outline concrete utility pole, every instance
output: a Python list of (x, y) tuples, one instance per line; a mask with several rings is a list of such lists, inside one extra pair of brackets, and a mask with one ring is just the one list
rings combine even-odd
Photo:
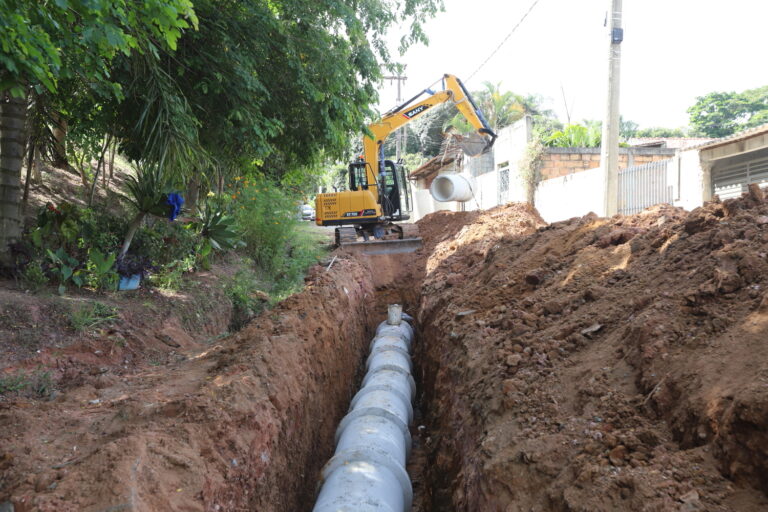
[[(395, 134), (396, 139), (396, 161), (400, 160), (403, 148), (405, 147), (405, 137), (407, 133), (404, 127), (397, 130)], [(383, 79), (396, 80), (397, 82), (397, 96), (396, 100), (398, 107), (402, 101), (401, 88), (401, 83), (408, 79), (408, 78), (400, 73), (402, 72), (398, 70), (398, 74), (395, 76), (384, 76)]]
[(623, 40), (623, 30), (621, 26), (622, 8), (622, 0), (610, 0), (611, 6), (607, 19), (609, 30), (609, 56), (607, 102), (606, 113), (602, 129), (601, 156), (601, 165), (605, 174), (604, 208), (606, 217), (618, 214), (618, 198), (619, 192), (618, 173), (620, 120), (619, 105), (621, 44)]

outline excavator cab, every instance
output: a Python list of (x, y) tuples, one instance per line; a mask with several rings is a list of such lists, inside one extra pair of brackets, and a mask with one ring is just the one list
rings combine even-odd
[(407, 185), (405, 167), (401, 164), (397, 164), (390, 160), (384, 160), (384, 169), (380, 174), (380, 189), (382, 193), (382, 198), (381, 202), (384, 215), (388, 220), (395, 221), (401, 221), (410, 219), (410, 214), (412, 210), (412, 205), (410, 189)]

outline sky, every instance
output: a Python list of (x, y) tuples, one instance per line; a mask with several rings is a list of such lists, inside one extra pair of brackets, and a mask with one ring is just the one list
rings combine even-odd
[[(503, 90), (544, 96), (544, 107), (551, 108), (564, 123), (569, 115), (572, 122), (604, 118), (608, 62), (608, 30), (603, 24), (610, 2), (606, 0), (541, 0), (505, 44), (473, 77), (469, 77), (501, 42), (532, 4), (533, 0), (445, 0), (445, 10), (424, 25), (431, 44), (413, 47), (400, 57), (393, 53), (396, 61), (405, 64), (408, 79), (403, 87), (403, 98), (409, 98), (447, 73), (456, 74), (471, 91), (481, 89), (484, 81), (501, 82)], [(713, 91), (738, 91), (768, 85), (767, 43), (765, 37), (768, 24), (768, 0), (623, 0), (624, 40), (622, 44), (620, 110), (625, 120), (635, 121), (642, 127), (682, 127), (688, 124), (687, 109), (701, 96)], [(396, 84), (386, 81), (380, 92), (380, 110), (385, 111), (396, 104)], [(397, 35), (392, 33), (392, 48), (396, 47)]]

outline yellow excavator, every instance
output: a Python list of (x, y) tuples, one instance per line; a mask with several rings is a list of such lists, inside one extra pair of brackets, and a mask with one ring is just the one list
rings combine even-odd
[[(496, 137), (485, 118), (460, 80), (453, 75), (445, 74), (441, 81), (443, 89), (435, 91), (428, 88), (404, 103), (385, 113), (379, 121), (368, 126), (371, 135), (363, 138), (363, 154), (348, 166), (348, 190), (316, 195), (316, 224), (320, 226), (338, 226), (335, 231), (336, 245), (342, 246), (375, 244), (366, 248), (367, 253), (411, 252), (421, 246), (421, 238), (404, 239), (403, 228), (393, 222), (409, 220), (412, 207), (404, 167), (384, 158), (383, 145), (386, 138), (394, 131), (418, 117), (434, 106), (451, 101), (477, 132), (469, 145), (480, 146), (480, 151), (472, 151), (465, 147), (465, 151), (476, 154), (485, 151), (494, 144)], [(397, 239), (378, 241), (393, 234), (397, 234)], [(358, 242), (358, 237), (363, 237), (364, 243)], [(376, 241), (368, 242), (372, 236)], [(426, 94), (427, 98), (419, 100)]]

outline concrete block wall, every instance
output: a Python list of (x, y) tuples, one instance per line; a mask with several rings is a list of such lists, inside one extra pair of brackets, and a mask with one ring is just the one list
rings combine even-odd
[[(551, 179), (599, 167), (600, 163), (600, 148), (546, 148), (540, 166), (541, 179)], [(675, 150), (671, 148), (620, 148), (619, 161), (619, 169), (635, 165), (640, 165), (670, 158), (675, 155)]]

